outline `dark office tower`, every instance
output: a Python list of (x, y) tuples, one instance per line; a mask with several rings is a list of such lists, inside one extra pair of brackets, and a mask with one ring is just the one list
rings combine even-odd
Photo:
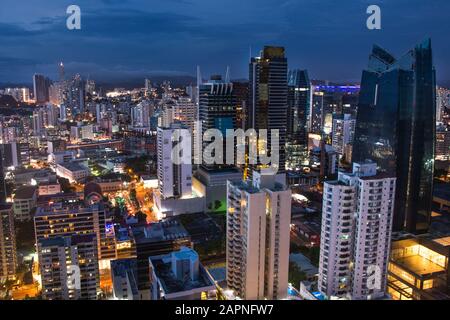
[(273, 129), (279, 129), (279, 150), (272, 150), (279, 153), (279, 162), (278, 173), (285, 173), (285, 149), (287, 118), (287, 97), (288, 93), (287, 72), (287, 60), (285, 56), (285, 49), (282, 47), (276, 47), (266, 46), (259, 57), (255, 57), (251, 59), (249, 67), (249, 101), (247, 121), (248, 125), (247, 128), (253, 128), (258, 132), (262, 129), (268, 129), (268, 141), (267, 145), (268, 151), (270, 154), (271, 144), (270, 131)]
[(66, 106), (67, 116), (74, 116), (81, 113), (85, 112), (85, 84), (80, 75), (76, 74), (67, 84), (67, 91), (64, 103)]
[(318, 134), (322, 134), (323, 130), (324, 114), (324, 93), (317, 91), (313, 92), (311, 110), (309, 120), (309, 132)]
[(288, 121), (287, 132), (288, 140), (297, 141), (302, 144), (307, 144), (307, 120), (309, 116), (310, 92), (310, 87), (311, 87), (308, 75), (307, 70), (290, 70), (288, 74)]
[[(236, 126), (236, 98), (233, 92), (233, 84), (230, 82), (223, 81), (220, 75), (213, 75), (209, 81), (200, 85), (199, 90), (199, 120), (201, 123), (203, 136), (208, 129), (217, 129), (221, 131), (225, 140), (227, 129), (234, 129)], [(223, 156), (223, 164), (206, 164), (203, 158), (203, 167), (210, 169), (220, 169), (230, 166), (225, 164), (226, 160), (226, 151), (224, 147)], [(212, 142), (210, 141), (203, 141), (203, 149)]]
[(33, 77), (34, 96), (36, 104), (40, 104), (45, 103), (49, 101), (49, 89), (51, 82), (49, 79), (44, 76), (39, 74), (35, 74)]
[(245, 129), (246, 119), (246, 112), (248, 103), (249, 89), (248, 82), (233, 82), (233, 91), (236, 98), (236, 128)]
[(435, 71), (432, 60), (431, 40), (427, 39), (398, 60), (378, 46), (374, 47), (369, 59), (369, 68), (363, 71), (353, 154), (353, 161), (361, 161), (369, 158), (377, 162), (381, 170), (397, 176), (394, 222), (394, 230), (404, 230), (415, 233), (426, 232), (429, 226), (431, 210), (434, 164), (435, 110), (436, 106), (435, 77)]
[(5, 178), (5, 174), (3, 166), (3, 156), (1, 148), (0, 149), (0, 204), (5, 203), (6, 201), (6, 189)]

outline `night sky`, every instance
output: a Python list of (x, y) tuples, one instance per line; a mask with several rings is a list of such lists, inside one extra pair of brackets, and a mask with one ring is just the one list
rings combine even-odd
[[(377, 43), (397, 56), (404, 53), (426, 37), (432, 38), (438, 80), (450, 80), (450, 0), (200, 0), (0, 0), (0, 82), (19, 82), (30, 83), (33, 73), (43, 73), (55, 79), (57, 62), (63, 60), (68, 74), (78, 72), (99, 81), (117, 81), (160, 74), (169, 75), (195, 75), (196, 65), (200, 65), (204, 76), (214, 73), (224, 73), (227, 65), (231, 67), (231, 78), (247, 78), (248, 64), (250, 49), (255, 56), (264, 45), (285, 45), (290, 68), (308, 68), (311, 78), (334, 80), (359, 81), (362, 69), (366, 66), (372, 44)], [(379, 4), (382, 10), (382, 30), (369, 31), (366, 27), (366, 10), (369, 4)], [(80, 5), (82, 30), (72, 31), (66, 29), (66, 7), (71, 4)]]

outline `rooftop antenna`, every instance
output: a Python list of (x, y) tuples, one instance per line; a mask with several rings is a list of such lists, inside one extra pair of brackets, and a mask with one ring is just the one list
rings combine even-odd
[(228, 66), (227, 65), (225, 79), (225, 83), (229, 83), (230, 81), (230, 67)]
[(62, 81), (63, 81), (65, 77), (65, 73), (64, 66), (63, 62), (61, 61), (58, 66), (59, 70), (59, 80)]
[(197, 87), (198, 89), (202, 82), (201, 75), (201, 73), (200, 67), (198, 64), (197, 67)]

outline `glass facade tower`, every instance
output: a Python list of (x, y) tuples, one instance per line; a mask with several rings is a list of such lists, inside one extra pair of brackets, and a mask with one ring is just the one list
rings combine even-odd
[[(249, 67), (249, 103), (247, 117), (247, 128), (251, 128), (256, 130), (267, 129), (269, 133), (267, 144), (267, 151), (278, 152), (279, 156), (278, 173), (285, 173), (285, 151), (288, 101), (287, 60), (285, 56), (285, 49), (282, 47), (277, 47), (265, 46), (260, 56), (251, 59)], [(279, 149), (272, 148), (270, 133), (272, 129), (278, 130), (279, 136)]]
[(393, 231), (405, 230), (409, 232), (418, 233), (426, 232), (429, 226), (431, 211), (434, 164), (435, 111), (436, 107), (435, 76), (435, 71), (432, 60), (431, 40), (428, 39), (411, 50), (398, 60), (381, 48), (375, 45), (370, 56), (368, 69), (363, 71), (355, 134), (355, 140), (353, 154), (353, 161), (363, 161), (367, 159), (371, 159), (379, 164), (380, 170), (396, 176), (397, 180)]

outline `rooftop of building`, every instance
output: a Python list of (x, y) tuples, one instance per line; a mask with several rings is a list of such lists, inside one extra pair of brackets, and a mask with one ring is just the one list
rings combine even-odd
[(47, 206), (39, 206), (36, 212), (35, 217), (47, 216), (52, 215), (67, 214), (74, 213), (72, 214), (80, 213), (84, 213), (96, 211), (100, 211), (104, 210), (103, 204), (97, 203), (87, 206), (81, 201), (71, 202), (67, 202), (62, 201), (57, 203), (51, 204)]
[(394, 175), (383, 172), (380, 172), (373, 176), (363, 176), (359, 177), (359, 179), (364, 180), (378, 180), (390, 178), (395, 178), (395, 176)]
[(66, 163), (60, 164), (57, 165), (66, 168), (67, 170), (74, 171), (79, 171), (88, 170), (88, 168), (87, 167), (83, 165), (78, 162), (70, 162)]
[(190, 237), (188, 233), (181, 223), (175, 219), (169, 219), (167, 220), (150, 224), (149, 225), (133, 227), (132, 230), (133, 235), (137, 243), (148, 242), (157, 242)]
[(346, 186), (350, 187), (349, 181), (335, 180), (327, 180), (329, 181), (325, 181), (325, 184), (336, 186)]
[(430, 260), (423, 257), (419, 255), (412, 255), (414, 256), (402, 257), (404, 258), (395, 259), (395, 263), (399, 265), (405, 269), (414, 273), (420, 276), (424, 276), (444, 272), (446, 272), (446, 269)]
[(216, 267), (214, 268), (208, 268), (208, 271), (215, 281), (218, 282), (226, 281), (226, 267)]
[(318, 268), (312, 264), (310, 259), (300, 253), (293, 253), (289, 255), (289, 261), (295, 263), (302, 271), (306, 273), (308, 277), (311, 276), (318, 274)]
[(75, 192), (67, 192), (69, 193), (60, 192), (60, 193), (45, 195), (40, 195), (37, 200), (38, 204), (42, 204), (52, 202), (58, 201), (66, 199), (74, 200), (79, 198), (78, 194)]
[(50, 154), (52, 154), (56, 156), (59, 155), (68, 155), (72, 156), (73, 155), (72, 151), (66, 150), (64, 151), (55, 151)]
[(275, 182), (270, 186), (264, 186), (264, 185), (260, 188), (254, 185), (252, 181), (249, 180), (245, 181), (242, 180), (238, 181), (230, 181), (231, 184), (236, 187), (243, 191), (247, 192), (251, 194), (258, 193), (262, 190), (266, 189), (275, 192), (281, 191), (285, 191), (286, 190), (286, 186), (281, 183), (277, 182)]
[(450, 247), (450, 236), (446, 236), (444, 237), (439, 238), (432, 240), (435, 242), (445, 247)]
[(96, 235), (94, 234), (84, 234), (82, 235), (74, 235), (62, 237), (48, 238), (43, 238), (38, 240), (39, 244), (43, 247), (47, 247), (62, 246), (76, 245), (81, 243), (94, 242), (96, 243), (95, 239)]
[(115, 234), (116, 240), (120, 242), (129, 241), (131, 238), (129, 231), (129, 229), (124, 227), (117, 227), (115, 230)]
[(118, 260), (113, 260), (110, 262), (111, 266), (111, 270), (113, 277), (119, 277), (123, 278), (127, 277), (130, 283), (130, 286), (133, 294), (138, 295), (137, 274), (137, 259), (120, 259)]
[(187, 276), (182, 280), (177, 279), (172, 270), (172, 254), (181, 254), (185, 256), (180, 258), (198, 259), (197, 253), (190, 249), (184, 252), (180, 251), (171, 253), (166, 255), (162, 255), (149, 258), (154, 269), (154, 271), (163, 289), (165, 294), (178, 293), (191, 290), (204, 288), (213, 289), (215, 288), (215, 283), (203, 266), (199, 263), (199, 272), (197, 280), (193, 280)]
[(447, 272), (446, 268), (450, 245), (450, 237), (436, 238), (429, 234), (424, 234), (426, 235), (415, 236), (395, 241), (393, 240), (390, 260), (407, 271), (420, 277), (428, 277), (433, 276)]
[(59, 185), (59, 182), (55, 180), (51, 180), (47, 181), (40, 181), (38, 184), (39, 187), (44, 186)]
[(21, 187), (14, 192), (14, 199), (24, 200), (34, 198), (32, 197), (36, 195), (36, 190), (37, 190), (35, 186), (25, 186)]

